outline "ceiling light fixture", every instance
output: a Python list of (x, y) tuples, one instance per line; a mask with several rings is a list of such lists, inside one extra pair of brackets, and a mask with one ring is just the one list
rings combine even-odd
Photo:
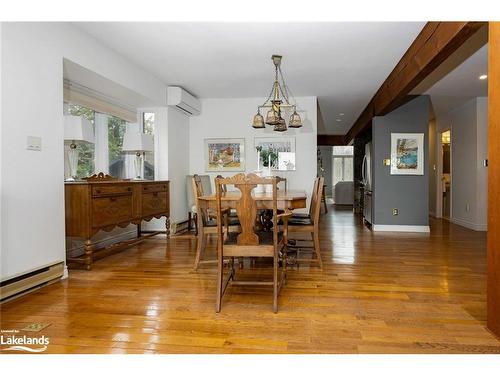
[[(297, 107), (294, 99), (294, 104), (290, 104), (290, 99), (289, 89), (285, 82), (281, 69), (281, 64), (282, 56), (273, 54), (271, 58), (275, 67), (275, 79), (270, 94), (264, 103), (258, 107), (258, 113), (254, 116), (252, 126), (257, 129), (264, 129), (266, 124), (274, 126), (274, 131), (282, 132), (287, 130), (287, 125), (282, 116), (283, 109), (289, 109), (293, 110), (288, 123), (288, 127), (293, 128), (298, 128), (302, 127), (302, 121), (300, 116), (297, 112)], [(267, 112), (265, 122), (261, 112), (261, 108), (270, 108)]]
[(337, 118), (336, 120), (337, 122), (341, 122), (341, 119)]
[(488, 76), (485, 74), (481, 75), (479, 77), (480, 80), (483, 80), (487, 79)]
[(344, 116), (344, 113), (339, 113), (339, 116)]

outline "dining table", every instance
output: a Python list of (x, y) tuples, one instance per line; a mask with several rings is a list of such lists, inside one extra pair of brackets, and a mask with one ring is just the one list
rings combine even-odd
[[(272, 192), (262, 192), (253, 190), (252, 196), (255, 200), (261, 223), (263, 230), (270, 231), (272, 227), (272, 220), (273, 198)], [(283, 210), (287, 209), (292, 210), (306, 208), (307, 195), (305, 191), (301, 190), (278, 190), (276, 199), (277, 201), (277, 210)], [(235, 209), (238, 201), (241, 196), (241, 192), (235, 190), (233, 191), (222, 192), (221, 199), (221, 209)], [(215, 194), (201, 196), (199, 199), (200, 208), (215, 212), (217, 208), (217, 198)]]
[[(277, 190), (277, 208), (281, 210), (287, 209), (291, 210), (303, 208), (306, 208), (307, 195), (305, 191), (301, 190)], [(253, 191), (252, 195), (256, 202), (257, 209), (272, 209), (273, 201), (272, 192), (257, 192)], [(241, 192), (237, 191), (229, 191), (221, 193), (221, 205), (223, 209), (226, 208), (234, 209), (241, 196)], [(217, 200), (215, 194), (199, 196), (200, 203), (205, 207), (203, 208), (215, 210), (217, 206)]]

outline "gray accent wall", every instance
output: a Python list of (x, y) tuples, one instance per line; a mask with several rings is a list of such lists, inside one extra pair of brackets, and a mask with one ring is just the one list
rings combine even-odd
[[(373, 118), (372, 131), (373, 153), (372, 161), (373, 179), (373, 208), (375, 225), (397, 225), (428, 226), (429, 222), (429, 132), (430, 100), (428, 96), (419, 96), (385, 116), (381, 116)], [(424, 133), (424, 175), (390, 175), (390, 166), (383, 165), (383, 159), (390, 158), (391, 146), (391, 133)], [(397, 208), (400, 213), (394, 217), (392, 213), (393, 208)]]
[[(323, 175), (325, 178), (325, 182), (324, 182), (326, 186), (325, 191), (326, 195), (330, 197), (332, 196), (332, 158), (333, 146), (318, 146), (321, 153), (322, 161), (324, 170)], [(318, 175), (319, 173), (319, 164), (318, 166)]]

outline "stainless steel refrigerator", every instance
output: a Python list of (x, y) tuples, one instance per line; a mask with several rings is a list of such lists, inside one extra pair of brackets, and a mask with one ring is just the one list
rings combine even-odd
[(372, 224), (373, 222), (373, 212), (372, 189), (372, 160), (371, 156), (372, 152), (372, 143), (370, 142), (365, 145), (365, 155), (363, 160), (362, 169), (362, 180), (364, 187), (364, 196), (363, 215), (364, 219), (367, 223)]

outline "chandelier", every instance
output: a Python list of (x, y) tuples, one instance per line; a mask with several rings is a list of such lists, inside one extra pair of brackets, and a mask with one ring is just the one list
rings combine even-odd
[[(292, 109), (293, 112), (288, 123), (288, 127), (293, 128), (298, 128), (302, 127), (302, 121), (300, 116), (296, 110), (296, 104), (290, 104), (289, 97), (288, 88), (283, 77), (281, 70), (281, 62), (282, 56), (273, 54), (271, 58), (275, 67), (275, 79), (270, 94), (264, 103), (258, 107), (258, 113), (254, 116), (252, 126), (257, 129), (264, 129), (266, 124), (269, 125), (274, 126), (274, 131), (282, 132), (287, 130), (287, 125), (282, 116), (283, 114), (283, 109)], [(267, 112), (265, 121), (260, 112), (262, 108), (270, 108)]]

